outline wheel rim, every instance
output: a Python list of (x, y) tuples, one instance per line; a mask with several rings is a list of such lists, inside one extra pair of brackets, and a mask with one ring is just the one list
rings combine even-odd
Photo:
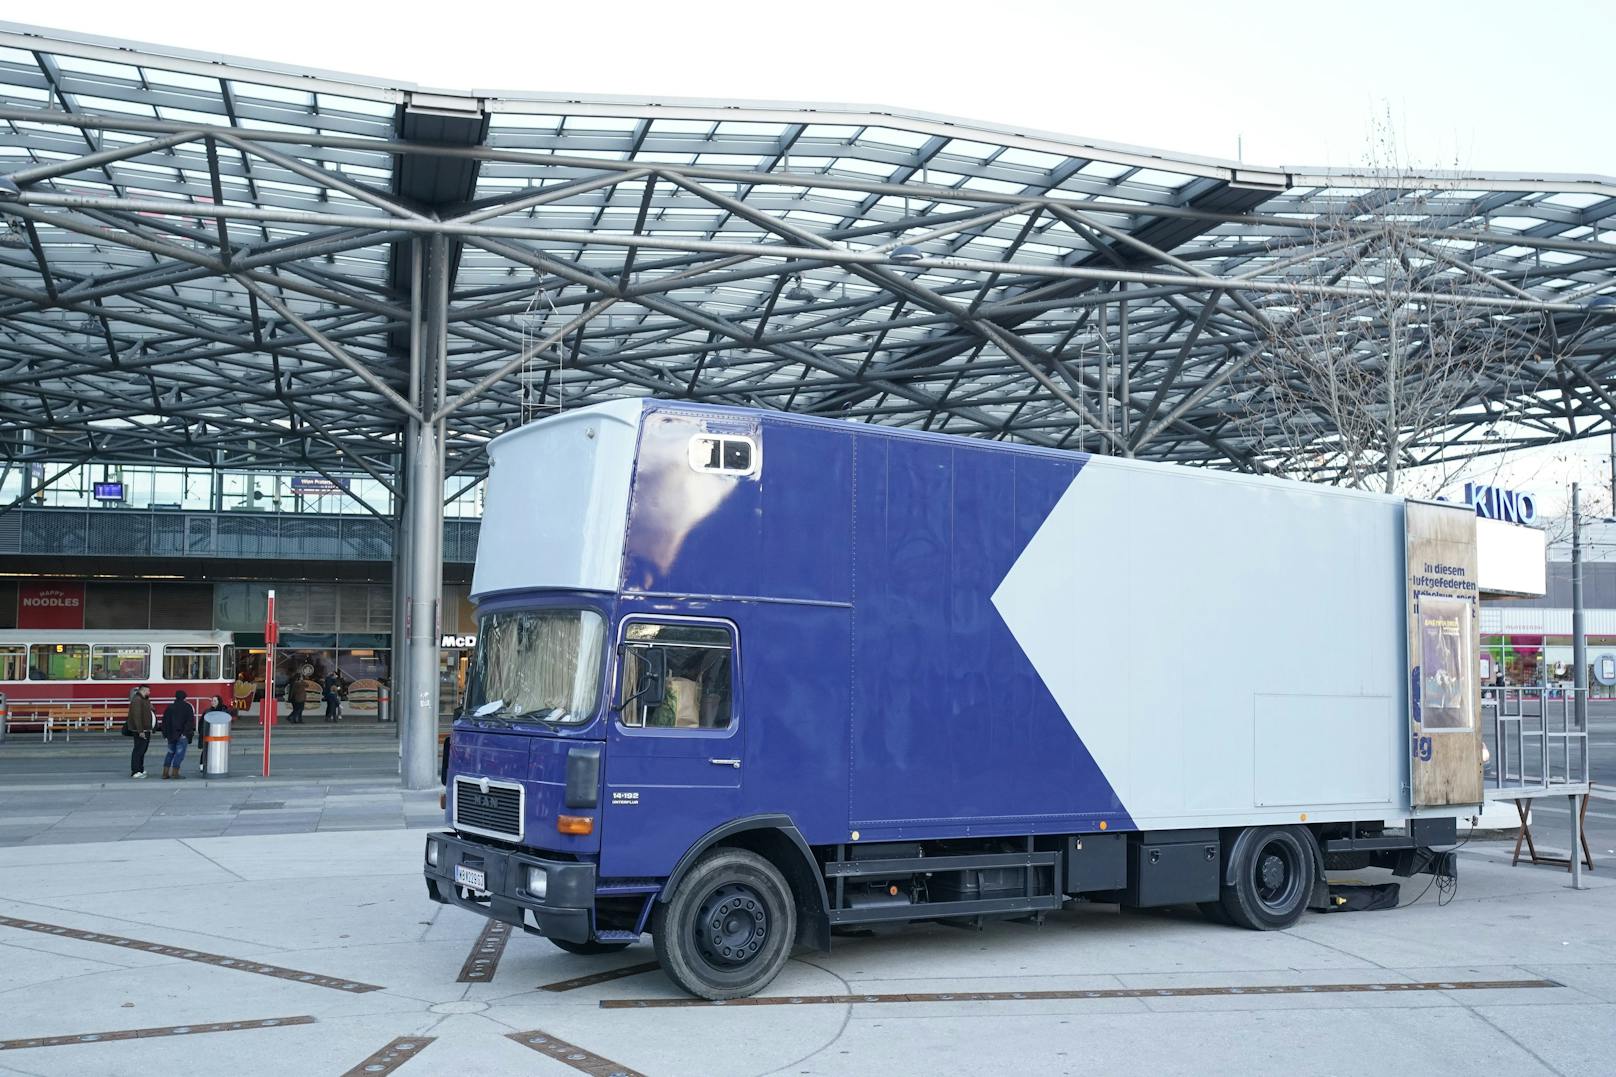
[(1301, 884), (1301, 865), (1300, 852), (1292, 843), (1276, 838), (1265, 843), (1254, 858), (1253, 879), (1254, 888), (1258, 901), (1266, 911), (1273, 913), (1287, 913), (1294, 906)]
[(760, 894), (747, 884), (731, 883), (716, 888), (699, 903), (693, 930), (696, 949), (709, 964), (720, 969), (738, 968), (754, 960), (766, 944), (771, 926), (766, 905)]

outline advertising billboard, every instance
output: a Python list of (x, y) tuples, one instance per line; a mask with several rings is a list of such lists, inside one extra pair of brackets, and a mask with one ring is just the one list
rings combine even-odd
[(1479, 662), (1477, 518), (1471, 505), (1409, 501), (1405, 508), (1406, 585), (1410, 705), (1411, 803), (1416, 806), (1479, 804), (1482, 800)]

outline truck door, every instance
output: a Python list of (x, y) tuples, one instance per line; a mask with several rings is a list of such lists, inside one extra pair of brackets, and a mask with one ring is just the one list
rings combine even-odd
[(735, 626), (720, 620), (666, 617), (637, 617), (625, 620), (620, 627), (618, 672), (606, 759), (601, 874), (610, 877), (652, 877), (667, 875), (680, 856), (705, 833), (739, 814), (745, 757), (736, 661), (738, 653)]

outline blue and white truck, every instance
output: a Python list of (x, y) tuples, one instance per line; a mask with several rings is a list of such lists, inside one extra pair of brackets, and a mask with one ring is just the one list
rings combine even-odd
[(447, 770), (447, 829), (427, 836), (424, 875), (432, 898), (523, 927), (574, 953), (609, 953), (651, 934), (660, 964), (679, 987), (711, 1000), (751, 994), (769, 984), (797, 945), (829, 948), (834, 929), (855, 924), (1041, 916), (1077, 899), (1141, 906), (1195, 903), (1215, 922), (1283, 929), (1326, 898), (1326, 869), (1380, 864), (1401, 872), (1448, 870), (1441, 852), (1482, 798), (1474, 648), (1474, 518), (1469, 509), (1271, 479), (781, 413), (628, 399), (582, 408), (517, 428), (489, 443), (490, 475), (473, 585), (479, 625), (464, 711), (453, 727)]

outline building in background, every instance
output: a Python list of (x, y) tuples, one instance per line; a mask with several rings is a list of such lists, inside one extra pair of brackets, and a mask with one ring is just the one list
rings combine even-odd
[[(294, 674), (319, 682), (334, 669), (346, 684), (361, 687), (347, 713), (362, 713), (374, 707), (375, 689), (391, 682), (393, 645), (392, 530), (386, 520), (305, 507), (304, 511), (173, 509), (160, 502), (142, 507), (92, 502), (81, 507), (22, 505), (0, 515), (0, 630), (128, 632), (134, 630), (229, 633), (237, 666), (262, 687), (265, 681), (264, 622), (267, 590), (275, 589), (281, 633), (274, 680), (280, 693)], [(440, 706), (452, 712), (463, 692), (467, 660), (477, 632), (467, 592), (480, 522), (474, 518), (456, 518), (444, 523), (444, 582), (441, 605)], [(27, 673), (0, 686), (13, 701), (29, 700)], [(108, 697), (122, 689), (108, 682)]]

